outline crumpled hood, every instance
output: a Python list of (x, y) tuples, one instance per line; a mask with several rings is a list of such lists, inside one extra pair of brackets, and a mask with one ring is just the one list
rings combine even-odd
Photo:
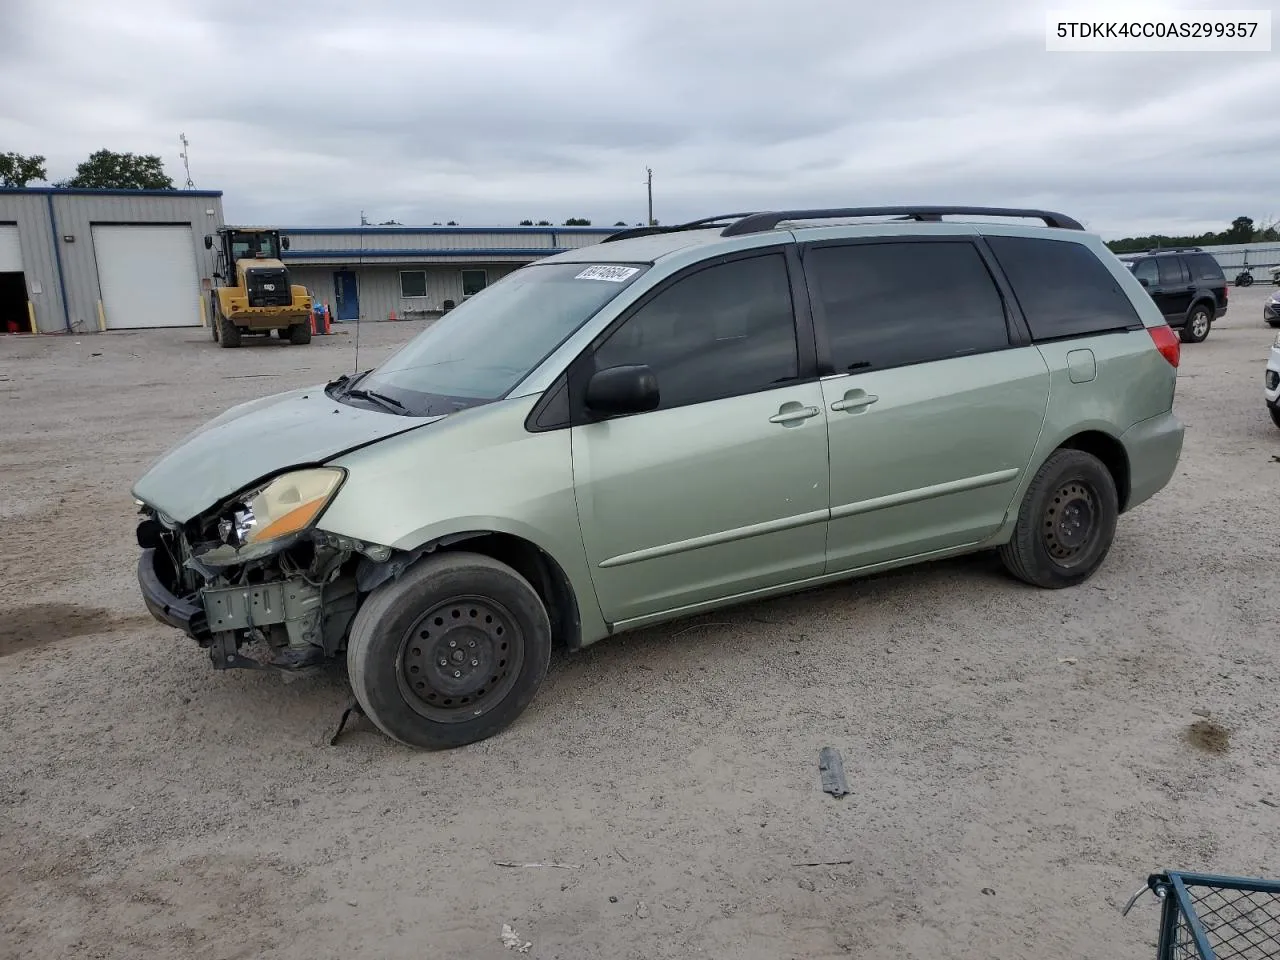
[(332, 458), (350, 450), (439, 420), (442, 416), (408, 417), (339, 403), (326, 396), (323, 384), (255, 400), (233, 407), (190, 434), (152, 464), (134, 486), (132, 495), (183, 524), (203, 511), (265, 477), (291, 467), (310, 466)]

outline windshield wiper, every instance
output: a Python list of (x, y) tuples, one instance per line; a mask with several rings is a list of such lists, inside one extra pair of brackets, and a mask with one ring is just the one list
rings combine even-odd
[(405, 405), (394, 399), (378, 392), (355, 388), (345, 390), (343, 396), (370, 401), (386, 409), (407, 413), (408, 409)]

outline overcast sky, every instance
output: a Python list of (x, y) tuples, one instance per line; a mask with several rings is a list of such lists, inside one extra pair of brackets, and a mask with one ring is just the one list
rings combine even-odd
[[(94, 149), (157, 153), (178, 185), (185, 181), (177, 136), (187, 133), (195, 186), (223, 190), (228, 220), (296, 225), (356, 225), (362, 208), (370, 220), (475, 225), (585, 216), (598, 224), (645, 219), (645, 166), (654, 168), (655, 216), (664, 223), (741, 209), (913, 202), (1033, 205), (1062, 209), (1105, 236), (1224, 228), (1233, 217), (1280, 218), (1280, 53), (1046, 53), (1043, 4), (1037, 0), (630, 0), (340, 0), (99, 0), (0, 0), (0, 149), (47, 156), (50, 179), (65, 177)], [(1199, 0), (1166, 8), (1275, 8), (1278, 0)]]

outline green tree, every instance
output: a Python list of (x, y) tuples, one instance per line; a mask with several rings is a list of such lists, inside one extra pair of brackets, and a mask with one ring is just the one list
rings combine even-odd
[(592, 222), (588, 219), (582, 218), (571, 217), (564, 222), (563, 226), (590, 226)]
[(615, 226), (624, 227), (628, 225), (623, 221), (618, 221), (613, 225)]
[(74, 176), (55, 185), (61, 187), (79, 188), (173, 190), (174, 186), (172, 179), (165, 173), (161, 159), (154, 155), (136, 155), (132, 153), (118, 153), (101, 148), (78, 166)]
[(0, 187), (25, 187), (32, 181), (44, 181), (46, 178), (45, 157), (37, 155), (25, 156), (15, 152), (0, 153)]
[(550, 222), (546, 220), (539, 220), (536, 225), (539, 226), (553, 226)]
[(1245, 216), (1241, 216), (1234, 219), (1230, 227), (1225, 233), (1226, 243), (1247, 243), (1252, 241), (1254, 233), (1254, 222), (1252, 218)]
[(519, 225), (522, 226), (530, 227), (534, 225), (532, 220), (526, 220), (528, 219), (520, 221)]

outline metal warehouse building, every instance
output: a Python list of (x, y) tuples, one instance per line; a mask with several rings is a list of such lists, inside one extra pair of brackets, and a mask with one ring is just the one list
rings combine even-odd
[(89, 332), (105, 329), (200, 325), (204, 321), (201, 288), (212, 279), (213, 261), (203, 246), (203, 237), (224, 223), (221, 191), (133, 191), (38, 188), (0, 188), (0, 332)]
[(362, 320), (411, 319), (437, 315), (522, 265), (567, 249), (592, 245), (621, 228), (613, 227), (520, 227), (500, 228), (371, 226), (359, 228), (279, 228), (291, 243), (283, 255), (293, 282), (305, 285), (316, 300), (329, 304), (336, 320)]

